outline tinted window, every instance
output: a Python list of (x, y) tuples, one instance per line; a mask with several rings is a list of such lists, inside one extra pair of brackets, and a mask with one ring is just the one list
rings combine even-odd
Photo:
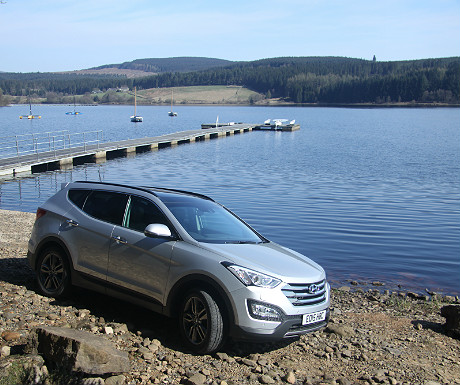
[(216, 243), (258, 243), (264, 241), (256, 233), (237, 217), (222, 206), (212, 201), (196, 197), (190, 196), (167, 194), (157, 194), (188, 233), (196, 240), (201, 242)]
[(142, 233), (149, 224), (154, 224), (158, 223), (168, 225), (166, 218), (156, 205), (152, 202), (148, 200), (136, 196), (132, 196), (125, 220), (124, 226), (134, 230), (142, 231)]
[(72, 189), (74, 190), (69, 190), (68, 193), (69, 200), (82, 210), (83, 206), (87, 197), (91, 190), (77, 189)]
[(87, 198), (85, 203), (83, 209), (87, 214), (101, 220), (119, 225), (122, 224), (128, 196), (124, 194), (104, 191), (92, 191)]

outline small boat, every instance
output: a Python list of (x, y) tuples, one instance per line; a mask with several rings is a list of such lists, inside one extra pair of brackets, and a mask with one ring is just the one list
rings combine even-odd
[(257, 130), (265, 130), (288, 131), (294, 131), (300, 129), (300, 125), (295, 123), (296, 122), (295, 120), (281, 119), (268, 119), (261, 125), (255, 126), (256, 131)]
[(75, 95), (74, 98), (74, 110), (70, 112), (66, 112), (66, 115), (79, 115), (83, 113), (76, 111), (76, 106)]
[(31, 109), (31, 102), (29, 97), (29, 115), (22, 115), (18, 117), (21, 119), (41, 119), (41, 116), (39, 115), (33, 115)]
[(137, 97), (137, 90), (135, 86), (134, 88), (135, 93), (134, 104), (134, 115), (130, 117), (132, 123), (133, 122), (143, 122), (143, 117), (141, 116), (136, 115)]
[(168, 111), (168, 115), (172, 117), (177, 116), (177, 112), (173, 112), (173, 89), (171, 92), (171, 109), (169, 113)]

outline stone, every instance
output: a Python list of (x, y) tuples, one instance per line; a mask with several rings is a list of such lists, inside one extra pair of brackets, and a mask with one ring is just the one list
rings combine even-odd
[(102, 337), (96, 336), (88, 332), (72, 329), (56, 327), (42, 327), (36, 329), (30, 344), (30, 350), (34, 353), (38, 353), (42, 355), (47, 359), (71, 371), (80, 372), (91, 375), (101, 375), (113, 373), (121, 373), (128, 372), (130, 368), (128, 353), (117, 350), (111, 342)]
[(339, 325), (329, 324), (325, 331), (329, 333), (333, 333), (341, 336), (345, 338), (353, 336), (355, 333), (353, 329), (349, 326), (345, 325)]
[(186, 384), (191, 385), (202, 385), (204, 384), (206, 380), (206, 376), (200, 373), (196, 373), (194, 374), (188, 378)]
[(105, 381), (104, 385), (124, 385), (126, 381), (126, 377), (123, 375), (118, 375), (116, 376), (112, 376), (105, 379)]
[(231, 363), (235, 362), (235, 359), (232, 357), (228, 356), (228, 354), (219, 352), (215, 354), (219, 359), (225, 362)]
[(5, 357), (9, 356), (11, 352), (11, 348), (8, 346), (3, 346), (2, 348), (1, 346), (0, 353), (0, 357)]
[(458, 338), (460, 338), (460, 305), (448, 305), (441, 308), (441, 316), (446, 318), (446, 322), (443, 326), (446, 331), (451, 333)]
[(105, 385), (105, 382), (103, 378), (98, 377), (95, 377), (91, 378), (86, 378), (82, 380), (81, 379), (81, 384), (84, 385)]
[(296, 382), (296, 378), (294, 372), (290, 371), (286, 374), (286, 375), (284, 379), (285, 381), (286, 382), (290, 384), (295, 384)]
[[(0, 380), (3, 380), (11, 375), (15, 376), (14, 372), (17, 371), (18, 366), (25, 368), (29, 373), (27, 383), (34, 384), (41, 384), (43, 379), (49, 373), (45, 365), (44, 367), (44, 360), (42, 356), (36, 355), (25, 355), (21, 356), (15, 355), (13, 356), (5, 357), (0, 364)], [(5, 383), (1, 381), (0, 382)]]
[(271, 377), (267, 375), (261, 375), (259, 378), (259, 382), (263, 384), (274, 384), (275, 382), (275, 380)]
[(256, 361), (245, 358), (242, 358), (241, 361), (244, 365), (251, 367), (256, 367), (257, 365)]
[(1, 336), (4, 340), (8, 342), (11, 341), (19, 339), (21, 336), (19, 333), (11, 331), (6, 331), (2, 332)]
[(128, 328), (126, 324), (117, 324), (113, 326), (113, 330), (115, 334), (121, 334), (126, 333), (128, 332)]

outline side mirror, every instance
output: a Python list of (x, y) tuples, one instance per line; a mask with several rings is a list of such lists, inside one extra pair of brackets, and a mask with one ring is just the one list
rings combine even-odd
[(147, 237), (158, 238), (173, 238), (171, 231), (166, 225), (162, 224), (150, 224), (145, 228), (144, 233)]

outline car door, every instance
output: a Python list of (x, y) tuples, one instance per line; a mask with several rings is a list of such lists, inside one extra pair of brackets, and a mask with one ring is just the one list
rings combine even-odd
[(66, 215), (67, 219), (65, 223), (61, 226), (60, 235), (66, 243), (72, 257), (72, 261), (75, 269), (80, 272), (105, 281), (107, 272), (108, 258), (109, 247), (114, 226), (122, 223), (127, 201), (128, 201), (128, 195), (115, 192), (105, 191), (79, 190), (69, 191), (69, 198), (75, 205)]
[(124, 222), (122, 226), (115, 226), (110, 244), (107, 276), (108, 282), (128, 291), (140, 293), (162, 304), (170, 266), (171, 256), (175, 241), (170, 239), (148, 237), (143, 233), (148, 224), (159, 223), (172, 227), (165, 216), (153, 202), (142, 197), (132, 195), (129, 200)]

